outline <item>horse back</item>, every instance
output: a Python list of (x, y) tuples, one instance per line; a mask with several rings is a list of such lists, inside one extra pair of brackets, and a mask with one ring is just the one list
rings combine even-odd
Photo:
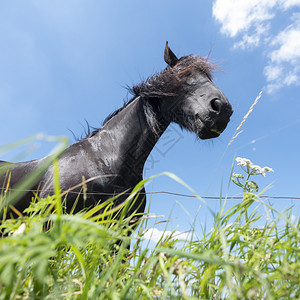
[[(10, 191), (12, 192), (18, 188), (18, 184), (27, 179), (34, 170), (38, 167), (39, 163), (38, 161), (34, 161), (17, 163), (13, 163), (2, 161), (0, 161), (0, 194), (4, 191)], [(15, 208), (21, 212), (28, 207), (34, 194), (33, 193), (34, 189), (35, 191), (36, 182), (30, 182), (26, 188), (25, 194), (15, 203), (13, 204)]]

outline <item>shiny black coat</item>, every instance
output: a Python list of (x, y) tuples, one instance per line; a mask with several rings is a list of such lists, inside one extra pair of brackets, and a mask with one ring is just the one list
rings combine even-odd
[[(100, 201), (104, 201), (114, 195), (125, 191), (129, 192), (142, 178), (144, 164), (155, 144), (171, 122), (176, 122), (183, 128), (193, 132), (201, 139), (216, 138), (225, 128), (232, 113), (232, 108), (224, 94), (213, 84), (211, 73), (213, 66), (204, 59), (196, 56), (188, 56), (178, 59), (166, 44), (164, 57), (169, 66), (162, 72), (133, 88), (133, 98), (126, 105), (109, 116), (102, 128), (89, 135), (85, 138), (67, 148), (60, 156), (58, 160), (60, 185), (62, 191), (67, 191), (75, 186), (67, 195), (67, 206), (70, 211), (78, 195), (79, 199), (75, 212), (84, 208), (91, 207)], [(11, 172), (9, 188), (13, 189), (20, 181), (42, 165), (46, 158), (14, 164), (10, 163), (0, 162), (0, 187), (7, 188), (8, 172)], [(34, 190), (41, 198), (54, 193), (53, 177), (53, 165), (50, 165), (32, 185), (28, 187), (28, 191), (14, 205), (21, 213), (30, 203)], [(145, 196), (143, 189), (132, 210), (144, 213), (145, 203)], [(86, 193), (84, 198), (82, 191), (82, 183), (84, 179), (89, 181), (86, 185)], [(114, 201), (116, 205), (125, 200), (128, 195), (125, 194)]]

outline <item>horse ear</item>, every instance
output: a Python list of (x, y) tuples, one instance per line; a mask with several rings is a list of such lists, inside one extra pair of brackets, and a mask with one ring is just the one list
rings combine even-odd
[(178, 61), (178, 58), (176, 56), (169, 47), (168, 42), (167, 40), (166, 42), (164, 54), (164, 59), (167, 64), (172, 67), (175, 66)]

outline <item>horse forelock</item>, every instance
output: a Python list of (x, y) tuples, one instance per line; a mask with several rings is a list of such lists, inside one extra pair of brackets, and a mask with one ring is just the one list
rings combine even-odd
[(181, 76), (186, 76), (188, 72), (194, 72), (194, 71), (202, 73), (206, 75), (211, 79), (213, 79), (213, 72), (219, 69), (217, 65), (210, 62), (207, 57), (203, 58), (198, 56), (190, 55), (189, 56), (185, 56), (181, 58), (176, 66), (179, 70), (178, 75)]
[(181, 86), (186, 82), (188, 77), (193, 75), (196, 71), (206, 75), (211, 79), (213, 79), (213, 71), (217, 70), (217, 66), (208, 61), (208, 59), (192, 55), (188, 55), (190, 56), (185, 56), (179, 59), (178, 63), (173, 67), (168, 66), (165, 70), (149, 78), (138, 85), (133, 86), (131, 90), (132, 93), (135, 97), (140, 96), (146, 98), (171, 97), (178, 96)]

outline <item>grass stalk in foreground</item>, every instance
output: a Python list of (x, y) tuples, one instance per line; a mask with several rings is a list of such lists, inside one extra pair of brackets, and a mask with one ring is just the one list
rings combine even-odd
[[(46, 199), (37, 199), (28, 210), (29, 216), (12, 220), (5, 220), (0, 227), (7, 232), (14, 231), (12, 235), (0, 239), (0, 299), (16, 299), (20, 298), (51, 299), (177, 299), (295, 299), (300, 297), (299, 276), (300, 265), (299, 242), (299, 218), (293, 217), (291, 209), (279, 214), (269, 205), (270, 217), (265, 219), (256, 208), (260, 205), (264, 205), (254, 181), (250, 181), (250, 176), (258, 175), (261, 170), (248, 168), (245, 161), (243, 167), (246, 175), (233, 173), (233, 178), (243, 191), (244, 197), (243, 201), (226, 211), (222, 210), (214, 216), (214, 226), (198, 240), (190, 240), (183, 243), (173, 236), (164, 236), (153, 248), (145, 248), (142, 243), (147, 227), (147, 218), (142, 219), (131, 246), (131, 252), (126, 248), (130, 240), (127, 233), (132, 229), (130, 220), (135, 216), (124, 215), (120, 221), (109, 220), (107, 211), (105, 218), (97, 217), (90, 213), (65, 214), (63, 203), (58, 194)], [(43, 231), (44, 224), (49, 221), (53, 224), (47, 232)], [(48, 210), (49, 203), (54, 203), (55, 212)], [(116, 244), (120, 239), (124, 242)], [(130, 201), (135, 201), (133, 195)], [(177, 179), (174, 175), (170, 177)]]

